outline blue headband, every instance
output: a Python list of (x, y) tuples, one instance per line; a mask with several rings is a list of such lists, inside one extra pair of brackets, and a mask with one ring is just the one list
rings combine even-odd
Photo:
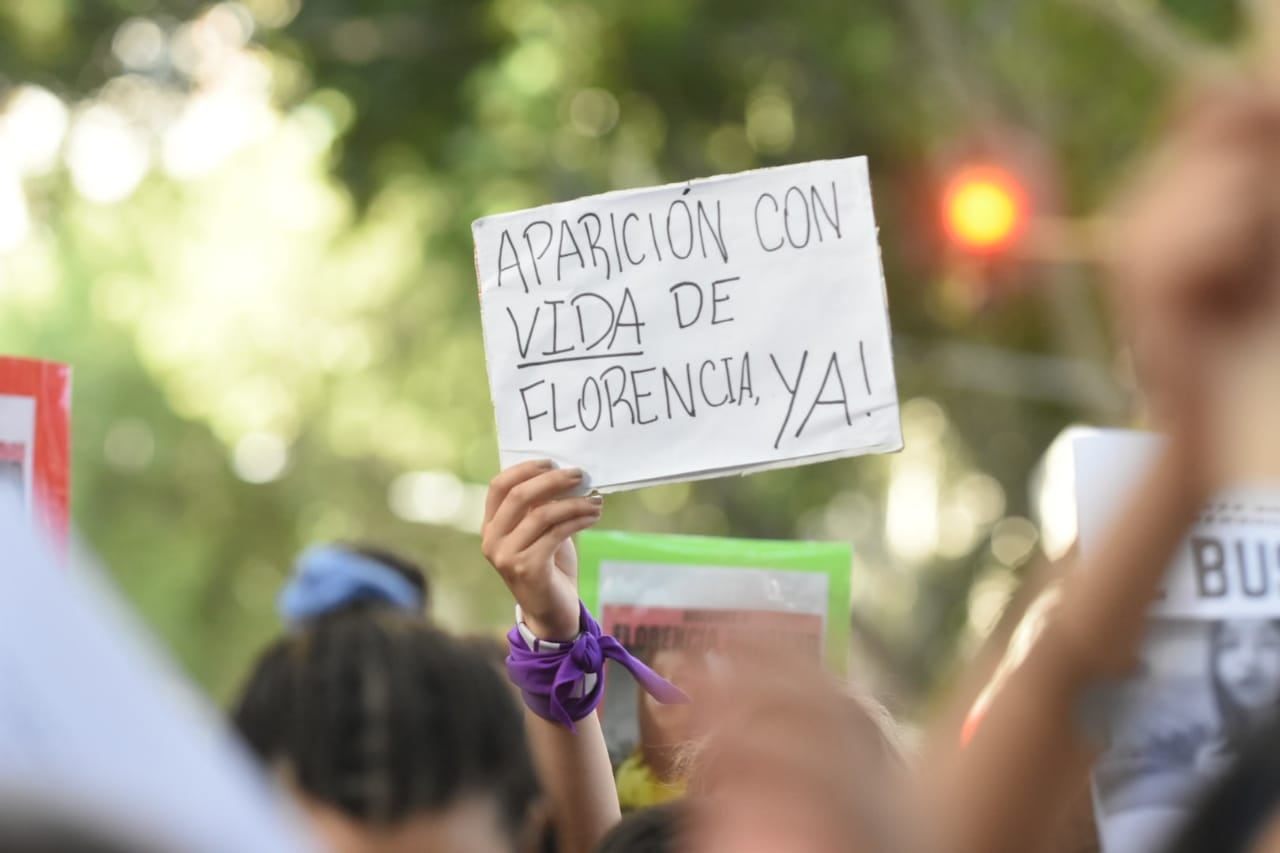
[(296, 625), (359, 602), (377, 602), (408, 611), (419, 611), (423, 605), (422, 594), (409, 580), (381, 562), (336, 546), (318, 546), (307, 550), (297, 560), (293, 577), (281, 592), (277, 604), (278, 612), (287, 624)]

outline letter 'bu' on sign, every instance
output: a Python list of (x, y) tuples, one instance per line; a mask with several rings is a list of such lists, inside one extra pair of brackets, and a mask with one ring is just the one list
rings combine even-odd
[[(1152, 616), (1165, 619), (1280, 619), (1280, 489), (1266, 484), (1234, 486), (1215, 495), (1197, 518), (1167, 567), (1162, 593), (1152, 606)], [(1100, 430), (1074, 440), (1079, 539), (1085, 555), (1095, 550), (1131, 490), (1155, 458), (1162, 441), (1154, 435), (1120, 430)]]
[(783, 467), (854, 455), (897, 451), (902, 444), (886, 297), (865, 158), (803, 164), (603, 195), (480, 219), (472, 224), (487, 364), (503, 467), (540, 457), (587, 471), (589, 487), (605, 491)]

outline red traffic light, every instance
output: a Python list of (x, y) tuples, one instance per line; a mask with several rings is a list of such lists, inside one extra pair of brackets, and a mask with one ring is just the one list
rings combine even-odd
[(1030, 213), (1028, 193), (1016, 176), (1003, 168), (991, 165), (967, 166), (953, 174), (945, 185), (942, 196), (942, 212), (944, 229), (949, 240), (963, 251), (978, 254), (994, 254), (1007, 249), (1019, 240), (1025, 230)]

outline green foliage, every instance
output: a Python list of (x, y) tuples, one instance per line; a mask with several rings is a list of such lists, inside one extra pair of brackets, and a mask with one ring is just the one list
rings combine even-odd
[[(110, 103), (142, 136), (153, 170), (127, 197), (107, 204), (86, 199), (74, 168), (25, 178), (34, 229), (23, 245), (0, 257), (0, 349), (74, 363), (74, 520), (160, 634), (201, 681), (225, 697), (274, 626), (273, 599), (293, 554), (312, 539), (375, 539), (427, 560), (437, 581), (441, 618), (456, 626), (494, 628), (510, 616), (505, 596), (480, 559), (474, 529), (476, 487), (495, 474), (496, 456), (475, 296), (469, 221), (483, 215), (593, 192), (788, 162), (866, 154), (872, 163), (895, 329), (904, 336), (898, 366), (902, 399), (929, 398), (907, 413), (908, 452), (901, 460), (863, 459), (609, 498), (604, 527), (765, 537), (820, 536), (854, 539), (856, 623), (867, 644), (860, 672), (883, 671), (907, 704), (923, 698), (973, 637), (968, 591), (979, 577), (1013, 575), (993, 557), (985, 535), (997, 517), (955, 521), (986, 471), (1009, 497), (997, 514), (1028, 515), (1027, 474), (1056, 432), (1071, 421), (1115, 416), (1076, 399), (1049, 403), (1033, 377), (996, 394), (939, 345), (958, 338), (1028, 353), (1063, 353), (1112, 374), (1096, 301), (1080, 284), (1041, 288), (1029, 272), (1026, 291), (984, 313), (956, 307), (935, 266), (918, 262), (919, 234), (935, 229), (922, 213), (936, 154), (995, 116), (1038, 135), (1056, 160), (1066, 210), (1080, 213), (1101, 200), (1153, 127), (1165, 85), (1122, 37), (1068, 4), (986, 0), (769, 3), (758, 0), (548, 2), (543, 0), (305, 0), (259, 0), (214, 8), (183, 0), (46, 1), (0, 4), (0, 81), (42, 84), (71, 104)], [(934, 471), (946, 549), (904, 561), (886, 537), (886, 488), (910, 464)], [(397, 476), (419, 470), (448, 473), (467, 486), (450, 523), (408, 523), (388, 507)], [(176, 52), (221, 36), (235, 21), (256, 23), (234, 82), (215, 66), (183, 66)], [(132, 15), (159, 23), (170, 56), (125, 74), (118, 33)], [(285, 442), (289, 461), (282, 475), (257, 485), (239, 478), (231, 460), (264, 434)], [(185, 102), (226, 90), (245, 111), (203, 125), (183, 144), (165, 141)], [(183, 166), (182, 156), (234, 124), (255, 128), (208, 168)], [(1219, 3), (1185, 1), (1176, 10), (1215, 36), (1232, 32)]]

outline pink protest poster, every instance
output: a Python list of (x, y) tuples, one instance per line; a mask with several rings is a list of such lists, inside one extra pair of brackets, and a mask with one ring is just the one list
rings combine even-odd
[(25, 358), (0, 357), (0, 493), (15, 496), (29, 519), (35, 521), (59, 543), (66, 542), (69, 527), (70, 411), (71, 370), (67, 365)]
[(682, 607), (640, 606), (607, 603), (602, 606), (602, 624), (606, 632), (613, 635), (634, 654), (653, 657), (664, 651), (699, 653), (729, 652), (735, 644), (750, 639), (778, 648), (810, 654), (817, 660), (822, 654), (825, 628), (823, 614), (817, 613)]

